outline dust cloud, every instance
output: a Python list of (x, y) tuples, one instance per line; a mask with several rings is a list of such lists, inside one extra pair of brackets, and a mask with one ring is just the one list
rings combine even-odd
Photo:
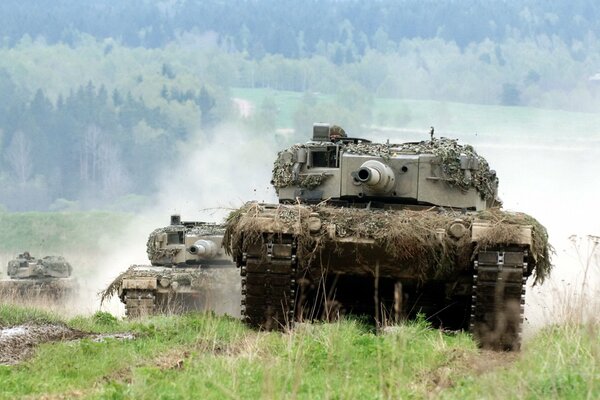
[[(247, 201), (255, 200), (267, 202), (276, 201), (275, 193), (269, 183), (274, 155), (278, 150), (273, 137), (256, 137), (233, 125), (223, 125), (214, 131), (210, 138), (200, 133), (188, 143), (180, 144), (178, 159), (169, 164), (157, 179), (159, 190), (153, 198), (153, 205), (137, 215), (121, 237), (107, 245), (105, 254), (96, 259), (97, 271), (87, 289), (82, 291), (89, 298), (81, 300), (81, 304), (87, 304), (98, 310), (99, 302), (97, 294), (131, 264), (149, 264), (146, 254), (146, 239), (154, 229), (169, 225), (171, 214), (179, 214), (186, 221), (222, 222), (231, 210), (238, 208)], [(235, 315), (239, 312), (239, 272), (235, 269), (223, 271), (222, 277), (232, 284), (231, 297), (211, 299), (211, 308), (217, 312)], [(112, 298), (102, 309), (117, 315), (123, 315), (124, 307), (117, 298)]]
[(597, 256), (600, 249), (594, 249), (588, 235), (600, 235), (600, 213), (597, 208), (600, 197), (600, 187), (596, 184), (600, 173), (600, 149), (592, 143), (570, 142), (565, 141), (558, 143), (548, 140), (538, 140), (530, 142), (496, 143), (483, 142), (477, 148), (489, 161), (500, 177), (500, 196), (504, 202), (504, 207), (509, 210), (526, 212), (536, 218), (547, 227), (550, 240), (556, 251), (553, 260), (554, 267), (551, 277), (543, 284), (528, 288), (524, 330), (525, 337), (529, 336), (544, 325), (572, 320), (586, 320), (597, 317), (600, 306), (598, 299), (600, 292), (600, 267)]
[[(152, 198), (152, 205), (137, 214), (119, 237), (100, 236), (97, 240), (97, 250), (93, 252), (83, 252), (75, 249), (61, 253), (73, 265), (73, 275), (78, 279), (79, 289), (75, 299), (64, 299), (64, 301), (39, 303), (36, 299), (15, 299), (20, 304), (38, 307), (67, 316), (93, 313), (101, 309), (118, 316), (124, 316), (124, 306), (115, 296), (101, 306), (99, 293), (122, 272), (134, 264), (149, 264), (146, 252), (146, 242), (149, 234), (155, 229), (170, 224), (170, 214), (180, 214), (184, 221), (222, 222), (231, 210), (238, 208), (247, 201), (255, 200), (269, 202), (276, 201), (275, 193), (269, 183), (274, 155), (278, 151), (274, 137), (256, 137), (233, 125), (224, 125), (213, 131), (210, 138), (200, 131), (189, 143), (179, 143), (178, 158), (169, 163), (157, 178), (158, 191)], [(239, 314), (240, 294), (239, 270), (233, 269), (222, 272), (221, 277), (232, 284), (231, 296), (210, 299), (210, 308), (220, 313)], [(34, 256), (41, 257), (49, 255), (41, 243), (40, 248), (28, 249)], [(5, 265), (18, 254), (0, 254), (1, 265)]]

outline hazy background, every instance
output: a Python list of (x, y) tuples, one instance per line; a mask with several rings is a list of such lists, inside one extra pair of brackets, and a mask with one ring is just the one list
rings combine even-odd
[[(96, 292), (131, 263), (146, 263), (145, 245), (148, 232), (167, 224), (171, 213), (180, 213), (185, 220), (221, 221), (228, 211), (250, 200), (274, 201), (274, 193), (268, 182), (277, 150), (307, 139), (314, 121), (339, 123), (352, 135), (399, 141), (427, 139), (429, 126), (435, 126), (437, 134), (472, 143), (498, 173), (505, 208), (531, 214), (548, 227), (556, 251), (554, 276), (547, 284), (529, 290), (526, 329), (564, 317), (564, 305), (581, 298), (588, 235), (600, 235), (599, 191), (600, 155), (600, 6), (590, 1), (441, 1), (297, 1), (135, 0), (119, 3), (107, 0), (5, 1), (0, 6), (0, 265), (26, 249), (37, 255), (62, 253), (72, 262), (85, 288), (83, 300), (78, 303), (84, 312), (98, 309)], [(588, 300), (597, 295), (600, 269), (597, 251), (590, 259)], [(107, 305), (111, 311), (122, 312), (118, 302)], [(579, 249), (568, 238), (579, 235)]]

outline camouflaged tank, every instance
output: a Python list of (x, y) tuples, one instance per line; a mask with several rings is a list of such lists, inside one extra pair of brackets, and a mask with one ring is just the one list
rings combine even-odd
[(116, 293), (125, 305), (127, 317), (136, 317), (157, 313), (175, 313), (191, 310), (220, 309), (227, 300), (226, 294), (231, 284), (230, 274), (227, 270), (234, 272), (235, 267), (230, 258), (225, 255), (221, 246), (224, 230), (222, 225), (200, 222), (183, 222), (178, 215), (173, 215), (169, 226), (154, 230), (149, 236), (147, 243), (147, 252), (151, 265), (133, 265), (115, 279), (101, 295), (101, 303)]
[(311, 142), (280, 151), (274, 165), (272, 182), (278, 194), (279, 204), (249, 203), (229, 215), (224, 244), (239, 268), (242, 278), (242, 314), (249, 325), (266, 329), (289, 327), (294, 321), (335, 318), (342, 314), (366, 315), (380, 325), (421, 314), (434, 325), (448, 329), (470, 330), (482, 346), (497, 349), (519, 349), (527, 278), (532, 275), (541, 282), (551, 270), (546, 229), (527, 214), (502, 211), (497, 196), (498, 179), (485, 160), (471, 147), (450, 139), (434, 138), (419, 143), (380, 144), (357, 138), (347, 138), (342, 128), (315, 123)]
[(72, 267), (62, 256), (47, 256), (40, 259), (31, 256), (28, 252), (24, 252), (15, 259), (9, 261), (7, 267), (7, 272), (8, 278), (0, 281), (0, 292), (3, 297), (10, 297), (14, 296), (26, 298), (41, 297), (55, 299), (60, 299), (72, 294), (76, 291), (77, 287), (76, 280), (71, 276), (72, 272)]

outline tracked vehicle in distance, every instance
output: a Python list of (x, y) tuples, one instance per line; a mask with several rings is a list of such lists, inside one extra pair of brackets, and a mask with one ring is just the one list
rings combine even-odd
[(14, 298), (32, 299), (39, 297), (46, 299), (59, 300), (71, 295), (76, 291), (78, 286), (76, 280), (72, 276), (72, 266), (61, 256), (48, 256), (41, 258), (32, 257), (29, 252), (24, 252), (8, 262), (7, 269), (8, 278), (0, 281), (0, 292), (3, 297)]
[(102, 302), (116, 294), (125, 305), (126, 315), (133, 318), (158, 313), (177, 313), (192, 310), (227, 310), (227, 303), (232, 298), (229, 294), (231, 282), (234, 282), (235, 267), (230, 258), (225, 255), (221, 247), (224, 230), (222, 225), (210, 223), (182, 221), (178, 215), (173, 215), (169, 226), (154, 230), (149, 236), (147, 243), (147, 254), (151, 265), (132, 265), (112, 282), (102, 294)]
[(242, 313), (248, 324), (265, 329), (278, 329), (291, 326), (294, 321), (335, 318), (341, 314), (368, 315), (378, 324), (423, 314), (436, 327), (470, 330), (483, 347), (506, 350), (519, 348), (527, 278), (532, 274), (541, 282), (551, 270), (546, 229), (529, 215), (502, 211), (497, 196), (498, 179), (487, 163), (471, 146), (461, 145), (455, 140), (434, 138), (418, 143), (380, 144), (357, 138), (348, 138), (340, 127), (314, 124), (312, 141), (279, 152), (273, 171), (273, 184), (278, 194), (279, 204), (248, 203), (229, 215), (224, 243), (240, 269), (242, 280)]

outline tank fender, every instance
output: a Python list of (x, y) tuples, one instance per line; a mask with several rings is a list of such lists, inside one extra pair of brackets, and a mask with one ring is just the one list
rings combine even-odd
[(129, 290), (134, 289), (142, 290), (146, 289), (149, 290), (153, 290), (157, 289), (157, 281), (155, 277), (143, 277), (139, 277), (131, 278), (126, 278), (122, 280), (121, 287), (122, 290), (129, 289)]
[[(475, 243), (476, 242), (484, 241), (487, 239), (494, 228), (494, 224), (488, 221), (483, 221), (474, 221), (471, 230), (471, 241)], [(519, 225), (514, 228), (519, 230), (512, 244), (525, 245), (532, 247), (533, 243), (533, 225)], [(531, 255), (536, 258), (535, 251)]]

